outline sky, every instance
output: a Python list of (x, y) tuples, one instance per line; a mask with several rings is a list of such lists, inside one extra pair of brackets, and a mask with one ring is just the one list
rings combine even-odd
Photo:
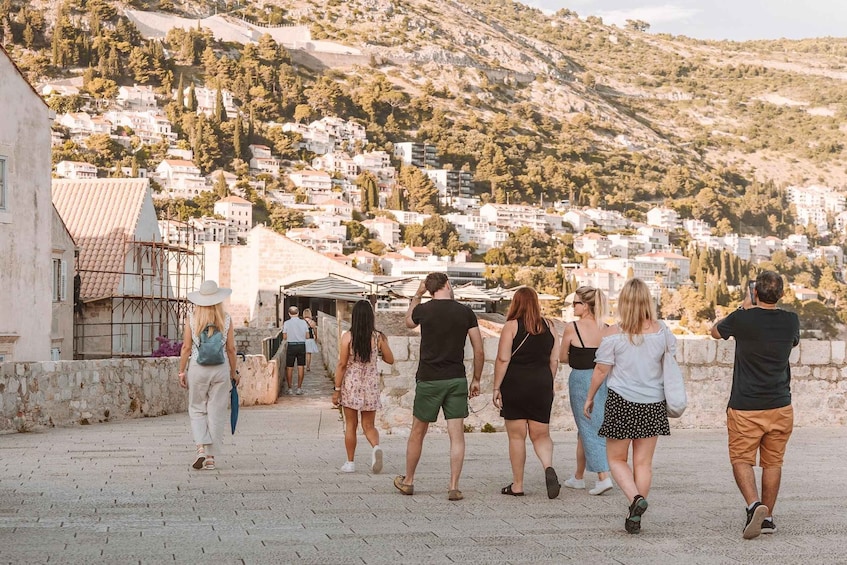
[(605, 24), (616, 24), (621, 28), (627, 19), (647, 21), (651, 26), (649, 32), (683, 35), (699, 39), (730, 40), (776, 39), (781, 38), (797, 39), (824, 36), (847, 37), (847, 0), (521, 0), (525, 3), (552, 12), (564, 8), (574, 11), (583, 19), (590, 15), (601, 16)]

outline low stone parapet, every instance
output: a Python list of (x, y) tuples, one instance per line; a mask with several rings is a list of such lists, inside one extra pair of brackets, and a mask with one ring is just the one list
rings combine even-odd
[[(847, 424), (847, 364), (845, 360), (845, 341), (802, 340), (792, 353), (792, 395), (795, 412), (795, 424), (799, 426), (839, 426)], [(678, 336), (676, 357), (685, 378), (689, 404), (683, 418), (670, 420), (673, 428), (714, 428), (725, 426), (725, 413), (732, 380), (735, 342), (701, 337)], [(420, 341), (418, 336), (389, 336), (389, 344), (395, 357), (394, 366), (380, 362), (383, 410), (377, 413), (377, 425), (386, 432), (407, 433), (411, 423)], [(470, 414), (465, 423), (479, 432), (487, 423), (495, 430), (503, 430), (503, 420), (491, 402), (494, 363), (499, 337), (485, 337), (484, 342), (485, 362), (481, 383), (482, 396), (469, 401)], [(553, 430), (574, 430), (575, 425), (568, 397), (569, 366), (561, 366), (555, 378), (554, 387), (555, 393), (550, 425)], [(323, 356), (328, 365), (337, 362), (337, 323), (334, 317), (321, 314)], [(468, 341), (465, 348), (466, 373), (472, 374), (472, 350)], [(432, 428), (445, 429), (444, 422), (441, 418)]]
[[(179, 359), (175, 357), (20, 363), (0, 363), (0, 431), (26, 431), (46, 427), (87, 424), (132, 418), (156, 416), (187, 411), (187, 391), (179, 386), (178, 377)], [(240, 405), (273, 404), (277, 399), (278, 383), (276, 361), (267, 361), (262, 355), (250, 355), (243, 362), (239, 357), (238, 368), (242, 379), (239, 387)]]

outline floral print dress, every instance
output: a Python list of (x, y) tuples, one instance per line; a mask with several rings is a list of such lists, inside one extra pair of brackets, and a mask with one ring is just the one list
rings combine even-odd
[(349, 360), (342, 383), (341, 398), (341, 405), (359, 411), (375, 411), (381, 408), (380, 395), (380, 377), (377, 365), (378, 359), (378, 351), (377, 334), (375, 333), (372, 340), (372, 347), (370, 359), (365, 362), (355, 359), (351, 348)]

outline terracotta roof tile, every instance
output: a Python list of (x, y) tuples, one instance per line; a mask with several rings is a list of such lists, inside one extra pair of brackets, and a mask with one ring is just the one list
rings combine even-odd
[(145, 197), (150, 190), (148, 179), (104, 179), (74, 180), (54, 179), (52, 185), (53, 203), (80, 249), (79, 266), (82, 281), (80, 297), (84, 300), (117, 295), (122, 273), (125, 269), (127, 246), (134, 238)]

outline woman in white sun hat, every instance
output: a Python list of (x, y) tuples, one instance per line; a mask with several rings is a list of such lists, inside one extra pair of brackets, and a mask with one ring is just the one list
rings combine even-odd
[(215, 470), (215, 457), (225, 435), (228, 403), (231, 389), (231, 379), (238, 385), (239, 377), (236, 371), (236, 355), (234, 333), (230, 317), (223, 308), (223, 302), (233, 291), (227, 288), (219, 288), (215, 281), (207, 280), (201, 284), (199, 290), (188, 294), (188, 300), (196, 305), (185, 326), (179, 366), (179, 385), (188, 389), (188, 410), (197, 453), (192, 466), (196, 469)]

